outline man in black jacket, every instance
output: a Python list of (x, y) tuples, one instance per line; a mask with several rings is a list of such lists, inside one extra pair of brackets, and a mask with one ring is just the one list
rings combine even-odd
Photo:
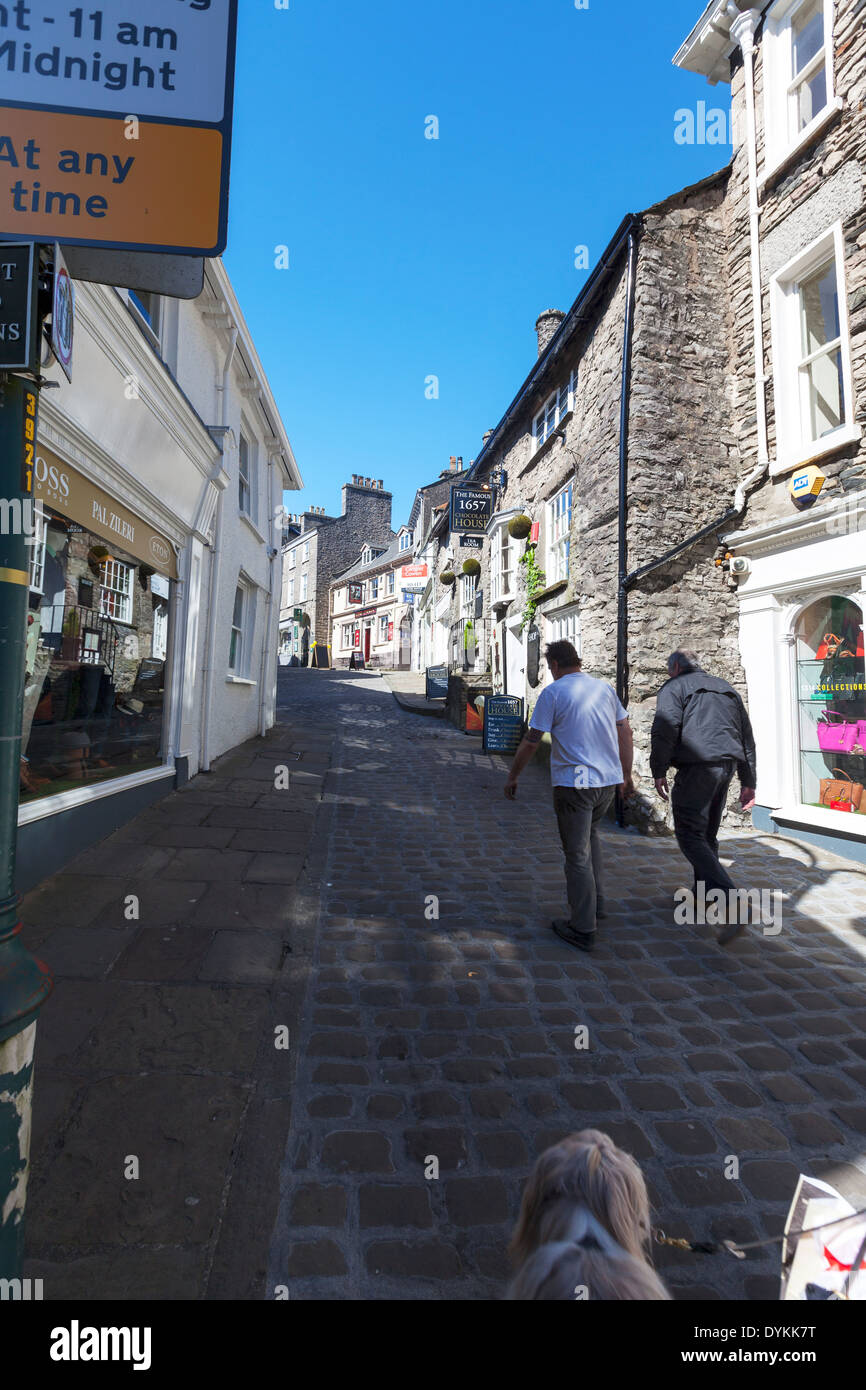
[[(728, 683), (701, 670), (694, 652), (679, 649), (668, 658), (669, 679), (659, 691), (651, 737), (651, 770), (659, 796), (668, 801), (667, 771), (671, 765), (677, 769), (671, 800), (676, 835), (681, 850), (694, 869), (695, 884), (703, 880), (706, 893), (715, 888), (726, 892), (736, 887), (719, 860), (717, 836), (731, 781), (736, 770), (741, 782), (740, 803), (744, 811), (754, 806), (756, 777), (754, 736), (742, 698)], [(740, 933), (741, 923), (729, 920), (717, 936), (722, 945)]]

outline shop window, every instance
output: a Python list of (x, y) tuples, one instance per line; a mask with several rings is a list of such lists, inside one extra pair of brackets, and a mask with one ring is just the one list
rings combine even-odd
[(389, 618), (387, 614), (382, 614), (379, 619), (379, 643), (385, 643), (388, 639)]
[(859, 604), (841, 595), (818, 599), (804, 610), (796, 626), (797, 694), (799, 715), (799, 772), (801, 801), (845, 814), (866, 814), (866, 714), (866, 679), (864, 675), (864, 615)]
[(568, 578), (571, 518), (572, 514), (572, 487), (570, 483), (548, 503), (547, 552), (546, 577), (548, 584), (553, 584)]
[(781, 0), (770, 12), (764, 39), (765, 93), (764, 101), (767, 163), (771, 169), (807, 138), (833, 101), (833, 0)]
[[(59, 513), (45, 507), (31, 564), (20, 770), (20, 800), (24, 804), (158, 766), (162, 761), (165, 649), (170, 603), (168, 584), (148, 566), (112, 546), (109, 557), (104, 539)], [(164, 598), (155, 591), (163, 583)]]
[(860, 435), (854, 421), (849, 334), (845, 305), (842, 225), (837, 225), (772, 278), (774, 383), (777, 437), (777, 471), (783, 471), (840, 446)]
[(115, 559), (109, 558), (103, 562), (101, 567), (100, 614), (120, 623), (130, 624), (132, 620), (133, 597), (132, 592), (133, 567)]

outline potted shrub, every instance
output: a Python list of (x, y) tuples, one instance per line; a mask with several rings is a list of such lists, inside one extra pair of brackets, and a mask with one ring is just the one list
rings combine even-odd
[(451, 570), (446, 568), (440, 575), (440, 581), (445, 585), (451, 587), (456, 581), (456, 574)]
[(481, 573), (481, 562), (475, 557), (469, 557), (463, 563), (462, 568), (464, 575), (476, 576)]
[(510, 520), (507, 525), (508, 532), (511, 537), (518, 540), (523, 539), (529, 536), (532, 528), (532, 519), (525, 513), (521, 513)]

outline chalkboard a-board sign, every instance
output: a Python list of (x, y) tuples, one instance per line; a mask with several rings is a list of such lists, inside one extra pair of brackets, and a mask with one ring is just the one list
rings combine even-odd
[(429, 700), (434, 699), (447, 699), (448, 693), (448, 674), (447, 665), (426, 667), (426, 691), (425, 698)]
[(522, 697), (500, 695), (487, 697), (484, 708), (484, 722), (482, 742), (482, 751), (513, 754), (521, 742), (524, 718), (524, 702)]

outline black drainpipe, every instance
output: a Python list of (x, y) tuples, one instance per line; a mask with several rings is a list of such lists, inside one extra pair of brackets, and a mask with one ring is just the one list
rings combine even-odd
[[(628, 693), (627, 658), (627, 590), (626, 585), (627, 541), (628, 431), (631, 373), (631, 349), (634, 319), (637, 251), (640, 223), (629, 230), (626, 299), (623, 339), (620, 414), (618, 497), (618, 589), (617, 612), (616, 689), (620, 701), (627, 707)], [(616, 799), (616, 818), (619, 825), (624, 823), (622, 799), (617, 790)]]

